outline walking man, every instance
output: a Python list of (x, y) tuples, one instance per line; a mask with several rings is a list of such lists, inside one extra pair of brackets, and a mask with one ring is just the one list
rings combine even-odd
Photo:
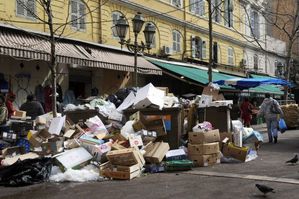
[(283, 113), (278, 102), (274, 99), (272, 97), (271, 98), (269, 93), (266, 93), (265, 95), (265, 99), (264, 99), (260, 109), (258, 113), (258, 115), (262, 116), (265, 118), (267, 126), (268, 137), (269, 139), (269, 143), (272, 143), (274, 137), (274, 143), (277, 143), (278, 135), (278, 115), (279, 113), (280, 117), (283, 117)]

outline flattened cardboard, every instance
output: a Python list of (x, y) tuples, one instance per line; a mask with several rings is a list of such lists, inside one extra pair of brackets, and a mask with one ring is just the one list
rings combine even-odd
[(209, 85), (205, 87), (204, 88), (202, 94), (203, 95), (213, 96), (212, 97), (213, 100), (217, 100), (218, 98), (219, 90), (218, 90), (213, 87)]
[(57, 135), (60, 135), (61, 130), (65, 123), (65, 119), (66, 117), (64, 116), (62, 117), (57, 117), (52, 119), (51, 122), (50, 126), (48, 132), (49, 130), (49, 133)]
[(220, 163), (220, 153), (214, 153), (216, 154), (202, 155), (192, 154), (188, 154), (189, 158), (189, 159), (193, 161), (195, 166), (205, 167), (208, 166), (214, 165)]
[(85, 149), (82, 147), (78, 147), (80, 148), (75, 148), (65, 152), (55, 158), (60, 166), (61, 166), (61, 169), (65, 171), (66, 170), (70, 168), (74, 169), (78, 169), (83, 167), (84, 166), (89, 163), (89, 162), (92, 158), (91, 154)]
[(189, 132), (188, 137), (189, 143), (194, 144), (202, 144), (207, 143), (218, 142), (220, 141), (220, 137), (219, 130), (217, 129), (213, 130), (212, 130), (204, 132)]
[(155, 143), (150, 143), (146, 146), (144, 150), (146, 151), (144, 155), (145, 160), (150, 163), (160, 163), (163, 159), (168, 151), (169, 151), (170, 147), (168, 143), (161, 142), (157, 142)]
[(188, 154), (201, 155), (205, 155), (219, 153), (219, 143), (217, 142), (213, 142), (215, 143), (198, 144), (188, 144)]

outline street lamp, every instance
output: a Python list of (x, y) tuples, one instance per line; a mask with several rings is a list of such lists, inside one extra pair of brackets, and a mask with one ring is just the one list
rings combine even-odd
[(143, 52), (146, 49), (150, 50), (156, 30), (155, 26), (149, 23), (145, 25), (144, 32), (143, 30), (146, 44), (144, 44), (141, 40), (141, 45), (138, 45), (137, 39), (138, 35), (140, 32), (145, 21), (144, 20), (141, 14), (141, 13), (138, 12), (132, 20), (133, 25), (134, 39), (134, 43), (132, 44), (130, 43), (130, 39), (126, 40), (125, 39), (129, 26), (126, 21), (123, 15), (117, 21), (115, 25), (116, 33), (119, 38), (120, 38), (120, 42), (121, 46), (126, 45), (128, 49), (130, 52), (134, 52), (134, 71), (135, 87), (137, 88), (138, 84), (137, 71), (137, 53)]

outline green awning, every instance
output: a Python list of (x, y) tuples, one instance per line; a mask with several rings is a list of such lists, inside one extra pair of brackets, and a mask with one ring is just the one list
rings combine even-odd
[[(250, 92), (265, 93), (269, 93), (278, 95), (282, 95), (285, 93), (278, 87), (280, 86), (274, 85), (263, 85), (253, 88), (249, 89)], [(271, 78), (275, 78), (276, 77), (272, 77), (265, 75), (261, 75), (251, 74), (249, 75), (253, 78), (263, 78), (267, 77)]]
[[(176, 64), (169, 62), (164, 62), (151, 59), (147, 60), (161, 68), (176, 74), (177, 75), (182, 76), (185, 78), (187, 78), (203, 85), (207, 85), (209, 83), (208, 76), (208, 71), (203, 69), (197, 68), (191, 65), (185, 64), (185, 63), (182, 65)], [(233, 78), (237, 78), (234, 76), (233, 76), (212, 71), (212, 79), (213, 81), (230, 79)], [(236, 89), (230, 86), (229, 86), (224, 85), (219, 87), (222, 89), (227, 89), (234, 90)]]

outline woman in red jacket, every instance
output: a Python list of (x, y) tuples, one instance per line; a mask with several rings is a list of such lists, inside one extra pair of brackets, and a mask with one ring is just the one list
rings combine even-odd
[(8, 93), (6, 99), (6, 105), (8, 112), (8, 118), (9, 118), (14, 115), (14, 114), (16, 110), (13, 105), (14, 99), (15, 101), (16, 95), (13, 93)]
[(253, 106), (249, 101), (247, 97), (245, 97), (240, 107), (241, 113), (241, 117), (243, 121), (243, 125), (246, 127), (250, 127), (251, 123), (252, 116), (252, 112)]

